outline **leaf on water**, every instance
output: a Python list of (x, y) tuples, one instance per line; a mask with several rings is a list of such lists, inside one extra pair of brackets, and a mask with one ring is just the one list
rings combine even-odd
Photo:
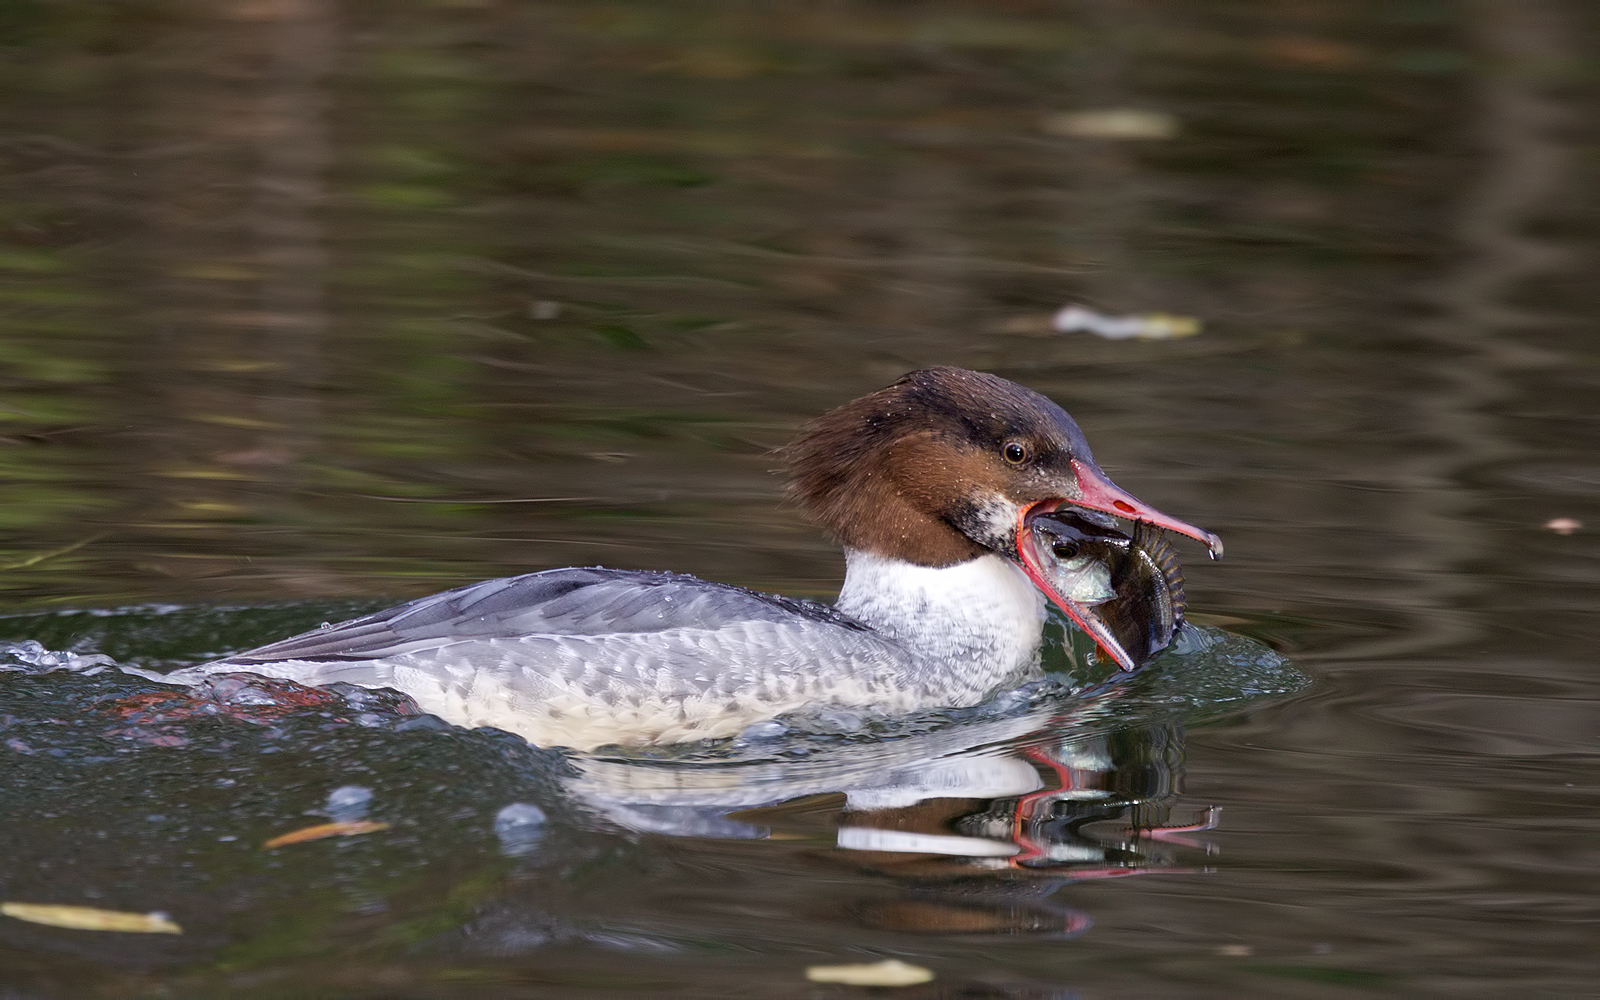
[(931, 970), (896, 960), (885, 960), (880, 962), (826, 966), (811, 966), (806, 969), (806, 978), (810, 981), (820, 983), (835, 983), (857, 986), (910, 986), (932, 981), (935, 977)]
[(271, 850), (284, 846), (338, 836), (353, 836), (375, 832), (389, 828), (389, 823), (369, 821), (352, 821), (350, 822), (337, 822), (315, 825), (290, 832), (270, 839), (262, 844), (262, 850)]
[(73, 929), (117, 932), (183, 934), (182, 928), (162, 912), (140, 913), (114, 911), (82, 906), (5, 902), (0, 904), (0, 913), (13, 918), (36, 924)]

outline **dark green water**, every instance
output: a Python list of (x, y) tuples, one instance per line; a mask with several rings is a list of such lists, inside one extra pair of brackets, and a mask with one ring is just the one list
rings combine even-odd
[[(623, 3), (21, 0), (0, 7), (0, 636), (152, 667), (191, 662), (404, 598), (495, 575), (574, 564), (670, 569), (784, 593), (830, 597), (843, 563), (783, 499), (771, 452), (806, 418), (927, 363), (990, 369), (1053, 396), (1075, 415), (1119, 485), (1228, 541), (1220, 565), (1187, 551), (1195, 617), (1279, 650), (1176, 664), (1089, 699), (1021, 698), (988, 714), (871, 738), (822, 734), (691, 758), (578, 759), (344, 704), (180, 716), (148, 701), (157, 686), (123, 674), (0, 673), (0, 899), (172, 913), (182, 936), (60, 930), (0, 917), (0, 988), (12, 997), (842, 996), (859, 990), (806, 983), (806, 966), (897, 957), (937, 975), (901, 997), (1594, 996), (1599, 488), (1595, 9), (1576, 0), (1359, 2)], [(1164, 342), (1050, 334), (1049, 315), (1071, 301), (1112, 314), (1164, 312), (1202, 320), (1200, 336)], [(331, 790), (366, 787), (383, 832), (262, 851), (264, 839), (318, 821)], [(1154, 138), (1076, 136), (1068, 113), (1123, 108), (1157, 112)], [(496, 835), (495, 813), (513, 801), (539, 805), (545, 825)]]

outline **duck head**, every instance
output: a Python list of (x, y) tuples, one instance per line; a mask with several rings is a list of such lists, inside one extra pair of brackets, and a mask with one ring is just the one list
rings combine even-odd
[(1125, 670), (1138, 666), (1089, 606), (1058, 592), (1032, 552), (1030, 517), (1073, 506), (1173, 531), (1200, 541), (1218, 559), (1223, 548), (1218, 536), (1155, 509), (1114, 484), (1096, 464), (1081, 429), (1065, 411), (1045, 396), (997, 376), (949, 366), (913, 371), (890, 386), (840, 406), (811, 422), (784, 452), (792, 474), (791, 493), (804, 508), (847, 547), (922, 566), (945, 567), (993, 553), (1018, 564), (1047, 596), (1082, 628)]

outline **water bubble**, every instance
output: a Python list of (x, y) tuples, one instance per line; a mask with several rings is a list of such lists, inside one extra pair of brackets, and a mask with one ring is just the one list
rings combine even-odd
[(323, 812), (337, 822), (353, 822), (364, 818), (374, 795), (372, 789), (362, 786), (349, 785), (338, 787), (329, 793)]
[(503, 807), (496, 815), (493, 828), (499, 841), (502, 854), (512, 857), (528, 854), (536, 848), (543, 835), (547, 819), (545, 812), (537, 806), (518, 802)]

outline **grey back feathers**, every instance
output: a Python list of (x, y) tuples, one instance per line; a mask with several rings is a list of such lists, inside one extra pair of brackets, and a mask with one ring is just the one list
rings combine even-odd
[(733, 735), (750, 722), (810, 705), (849, 704), (901, 710), (963, 687), (913, 675), (917, 662), (902, 645), (844, 613), (817, 603), (758, 593), (685, 575), (592, 568), (555, 570), (478, 583), (170, 674), (169, 680), (192, 684), (215, 672), (246, 671), (313, 684), (342, 682), (370, 688), (392, 687), (412, 696), (425, 711), (463, 726), (493, 726), (517, 733), (539, 745), (587, 749), (613, 742), (673, 742)]
[(682, 574), (612, 570), (598, 567), (561, 569), (491, 580), (423, 598), (353, 620), (305, 633), (224, 659), (221, 663), (243, 666), (289, 660), (326, 662), (384, 658), (454, 643), (558, 635), (594, 637), (689, 629), (715, 631), (756, 622), (867, 633), (869, 627), (833, 608), (813, 602), (759, 593)]

